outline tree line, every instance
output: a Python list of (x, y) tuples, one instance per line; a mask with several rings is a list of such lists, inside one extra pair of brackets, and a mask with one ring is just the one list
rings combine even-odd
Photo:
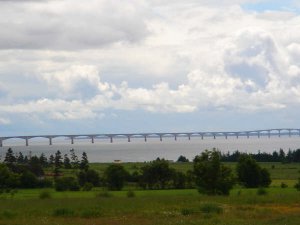
[(47, 159), (43, 154), (39, 156), (33, 156), (26, 159), (20, 153), (16, 156), (11, 149), (8, 149), (4, 161), (0, 166), (0, 190), (16, 188), (30, 188), (53, 187), (58, 191), (62, 191), (69, 190), (73, 191), (82, 190), (88, 191), (95, 187), (105, 187), (111, 190), (121, 190), (126, 183), (141, 189), (174, 189), (197, 188), (200, 193), (212, 195), (227, 195), (236, 183), (246, 188), (267, 187), (270, 185), (271, 181), (270, 175), (267, 169), (261, 168), (252, 155), (246, 154), (240, 154), (235, 168), (233, 169), (222, 163), (222, 159), (223, 155), (215, 149), (211, 150), (207, 150), (196, 156), (193, 161), (193, 167), (186, 172), (178, 171), (171, 167), (169, 161), (158, 158), (139, 167), (135, 167), (132, 171), (128, 172), (122, 164), (114, 164), (108, 165), (102, 173), (90, 168), (87, 155), (84, 151), (80, 161), (72, 148), (70, 151), (70, 159), (67, 153), (63, 157), (60, 151), (58, 151)]

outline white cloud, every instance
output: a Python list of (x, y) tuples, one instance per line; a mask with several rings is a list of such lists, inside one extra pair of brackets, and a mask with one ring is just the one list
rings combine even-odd
[(10, 120), (6, 118), (1, 118), (0, 116), (0, 125), (6, 125), (11, 124), (11, 121)]

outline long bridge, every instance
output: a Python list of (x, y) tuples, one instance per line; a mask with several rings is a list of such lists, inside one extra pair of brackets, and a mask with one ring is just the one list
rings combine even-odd
[(21, 139), (25, 140), (25, 145), (29, 147), (29, 140), (36, 138), (44, 138), (49, 140), (49, 145), (53, 145), (52, 144), (53, 139), (63, 137), (69, 139), (71, 142), (71, 144), (74, 144), (74, 140), (83, 138), (86, 139), (90, 139), (92, 144), (96, 139), (105, 138), (110, 140), (113, 144), (113, 140), (117, 138), (127, 138), (128, 142), (130, 142), (132, 138), (143, 138), (146, 143), (148, 138), (159, 138), (161, 142), (164, 137), (173, 137), (176, 141), (178, 137), (187, 137), (189, 141), (193, 137), (201, 137), (202, 140), (205, 137), (212, 137), (216, 140), (216, 137), (225, 137), (226, 139), (233, 136), (237, 138), (242, 137), (247, 137), (254, 136), (259, 138), (262, 136), (268, 136), (269, 138), (272, 136), (276, 136), (280, 137), (284, 135), (291, 137), (296, 135), (300, 137), (300, 129), (288, 128), (278, 128), (276, 129), (254, 130), (248, 131), (218, 132), (182, 132), (152, 133), (127, 133), (105, 134), (88, 134), (58, 135), (43, 135), (21, 136), (12, 136), (0, 137), (0, 147), (3, 147), (4, 141), (11, 139)]

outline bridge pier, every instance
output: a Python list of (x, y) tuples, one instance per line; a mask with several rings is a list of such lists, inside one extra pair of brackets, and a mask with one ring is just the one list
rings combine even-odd
[(248, 132), (246, 133), (248, 140), (249, 138), (249, 133)]
[(291, 130), (289, 130), (289, 137), (291, 137)]
[(49, 137), (49, 145), (52, 145), (52, 137)]
[[(188, 140), (191, 140), (191, 135), (188, 135)], [(299, 130), (299, 134), (300, 136), (300, 132)]]
[(74, 137), (71, 137), (71, 144), (74, 144)]
[(268, 138), (270, 138), (271, 134), (270, 135), (270, 131), (268, 131)]
[(3, 142), (1, 138), (0, 141), (0, 147), (3, 147)]
[(128, 142), (131, 142), (130, 136), (127, 136), (128, 140)]
[(225, 139), (228, 139), (228, 135), (226, 133), (225, 135)]
[(216, 135), (214, 134), (213, 133), (213, 138), (216, 139)]
[(201, 138), (203, 141), (204, 136), (203, 138), (203, 134), (201, 134)]
[(147, 136), (145, 134), (144, 139), (144, 141), (147, 142)]
[(278, 137), (281, 137), (281, 130), (278, 130)]
[(177, 135), (174, 135), (174, 138), (176, 142), (177, 140)]
[(162, 135), (160, 135), (160, 141), (162, 141)]
[(237, 132), (236, 134), (236, 138), (238, 139), (239, 138), (239, 134)]
[(260, 138), (260, 132), (257, 132), (258, 138)]
[(110, 136), (110, 143), (113, 143), (113, 138), (114, 137)]
[(91, 136), (91, 143), (94, 144), (94, 136)]
[(27, 137), (25, 138), (26, 146), (29, 146), (29, 139)]

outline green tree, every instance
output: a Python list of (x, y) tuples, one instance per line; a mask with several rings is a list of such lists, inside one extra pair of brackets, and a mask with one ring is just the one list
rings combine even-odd
[(121, 190), (123, 187), (128, 176), (128, 172), (126, 171), (122, 165), (121, 165), (114, 164), (107, 167), (104, 172), (104, 175), (107, 186), (110, 190)]
[(81, 170), (77, 175), (80, 186), (84, 186), (87, 183), (89, 183), (93, 185), (94, 186), (99, 186), (100, 182), (100, 177), (97, 171), (90, 169), (86, 170)]
[(220, 160), (221, 158), (220, 152), (219, 152), (214, 149), (211, 151), (207, 151), (209, 150), (204, 151), (201, 155), (196, 156), (193, 162), (194, 171), (195, 178), (195, 182), (199, 192), (202, 193), (212, 195), (228, 195), (234, 184), (234, 178), (232, 174), (231, 169), (222, 164)]
[(14, 154), (12, 149), (10, 148), (9, 148), (6, 153), (5, 157), (4, 162), (5, 163), (8, 165), (10, 165), (16, 162), (16, 158)]
[(62, 162), (62, 158), (61, 153), (59, 150), (55, 153), (54, 162), (54, 173), (56, 178), (59, 175), (60, 171), (61, 168), (63, 163)]
[(72, 168), (77, 169), (79, 166), (79, 161), (74, 149), (71, 149), (70, 152), (71, 162)]
[(265, 169), (261, 168), (257, 162), (250, 156), (246, 154), (244, 154), (240, 156), (236, 169), (237, 173), (238, 181), (246, 187), (249, 188), (263, 187), (267, 187), (270, 185), (271, 181), (270, 175), (268, 171)]
[(88, 170), (89, 166), (88, 158), (86, 153), (84, 152), (83, 151), (82, 156), (80, 163), (80, 169), (83, 170)]
[(66, 169), (71, 169), (72, 168), (70, 158), (69, 160), (68, 154), (65, 154), (64, 157), (64, 161), (63, 162), (65, 170)]
[(167, 184), (170, 184), (172, 181), (174, 173), (174, 170), (169, 167), (169, 163), (165, 159), (161, 159), (157, 158), (157, 159), (144, 166), (141, 168), (142, 174), (140, 180), (140, 185), (145, 188), (152, 189), (162, 189), (166, 188)]

